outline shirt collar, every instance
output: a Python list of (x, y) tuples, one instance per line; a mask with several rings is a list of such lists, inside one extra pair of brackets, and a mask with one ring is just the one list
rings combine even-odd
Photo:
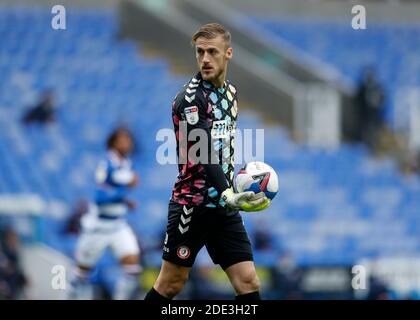
[(210, 89), (214, 91), (218, 91), (220, 93), (225, 93), (227, 86), (227, 81), (225, 80), (222, 88), (216, 88), (211, 82), (203, 80), (201, 73), (202, 72), (198, 72), (195, 77), (197, 79), (198, 79), (202, 80), (203, 86), (208, 89)]

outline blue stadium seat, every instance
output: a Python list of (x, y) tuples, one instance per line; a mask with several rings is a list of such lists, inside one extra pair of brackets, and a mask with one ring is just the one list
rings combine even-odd
[(420, 29), (419, 24), (407, 24), (401, 25), (370, 22), (369, 28), (360, 32), (355, 32), (343, 20), (337, 21), (329, 21), (304, 18), (298, 19), (251, 16), (246, 26), (250, 28), (256, 25), (263, 28), (265, 32), (264, 37), (276, 46), (285, 43), (322, 61), (329, 63), (355, 83), (359, 81), (363, 68), (369, 65), (374, 67), (380, 80), (384, 85), (387, 94), (385, 116), (386, 120), (391, 124), (395, 123), (394, 103), (397, 90), (407, 86), (418, 86), (420, 82), (420, 58), (418, 54), (420, 47), (419, 35)]

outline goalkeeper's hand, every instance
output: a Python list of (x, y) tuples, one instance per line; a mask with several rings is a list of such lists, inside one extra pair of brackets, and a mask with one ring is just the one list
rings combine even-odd
[(242, 210), (248, 212), (261, 211), (268, 207), (272, 202), (267, 198), (263, 192), (256, 194), (252, 191), (243, 192), (239, 193), (235, 193), (232, 188), (227, 188), (221, 195), (221, 197), (224, 201), (227, 207), (234, 210)]
[(244, 211), (248, 212), (252, 212), (261, 211), (267, 208), (271, 205), (271, 200), (267, 198), (264, 192), (260, 192), (256, 194), (254, 194), (251, 198), (251, 200), (247, 203), (243, 209)]

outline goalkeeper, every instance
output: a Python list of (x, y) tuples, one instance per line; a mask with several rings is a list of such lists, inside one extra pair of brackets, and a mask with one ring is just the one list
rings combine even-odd
[[(234, 133), (236, 128), (237, 110), (237, 90), (231, 82), (225, 79), (228, 61), (232, 58), (233, 51), (230, 45), (230, 33), (221, 25), (213, 23), (202, 26), (192, 37), (199, 71), (179, 92), (172, 105), (172, 115), (177, 142), (179, 174), (175, 183), (169, 205), (167, 227), (163, 250), (163, 260), (160, 273), (153, 287), (146, 296), (146, 300), (165, 300), (174, 298), (183, 288), (198, 252), (205, 245), (210, 256), (215, 264), (219, 264), (226, 273), (235, 291), (237, 300), (260, 300), (259, 283), (253, 260), (252, 248), (239, 211), (260, 211), (269, 206), (270, 202), (263, 193), (255, 194), (251, 192), (236, 193), (233, 189), (234, 167)], [(190, 141), (193, 135), (200, 140), (194, 144)]]

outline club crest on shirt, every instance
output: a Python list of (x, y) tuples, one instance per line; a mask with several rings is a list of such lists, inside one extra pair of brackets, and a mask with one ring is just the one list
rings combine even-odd
[(177, 253), (178, 257), (182, 259), (187, 259), (190, 255), (190, 249), (186, 246), (182, 246), (178, 248)]
[(184, 113), (188, 124), (193, 125), (197, 124), (199, 120), (198, 107), (196, 106), (192, 106), (184, 109)]

